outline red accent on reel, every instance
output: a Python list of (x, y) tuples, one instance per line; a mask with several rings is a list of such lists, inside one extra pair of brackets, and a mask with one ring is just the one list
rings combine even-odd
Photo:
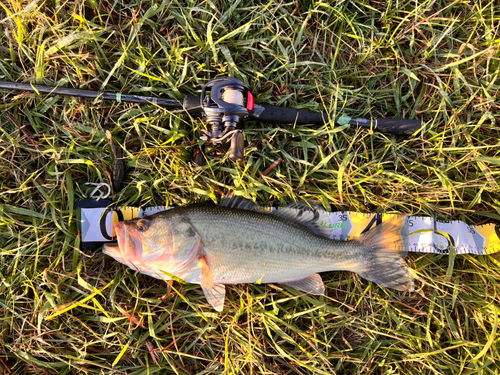
[(247, 104), (247, 108), (250, 112), (251, 111), (254, 109), (254, 98), (250, 91), (248, 91)]

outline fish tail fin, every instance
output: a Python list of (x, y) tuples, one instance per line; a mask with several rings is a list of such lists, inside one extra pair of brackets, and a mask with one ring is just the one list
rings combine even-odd
[(413, 279), (404, 260), (408, 251), (409, 226), (405, 217), (402, 218), (395, 216), (363, 234), (356, 241), (361, 245), (363, 256), (363, 262), (359, 269), (354, 271), (364, 278), (380, 285), (402, 291), (414, 291), (414, 286)]

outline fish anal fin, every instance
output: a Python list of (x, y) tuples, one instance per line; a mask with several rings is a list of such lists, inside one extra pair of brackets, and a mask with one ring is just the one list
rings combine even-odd
[(207, 300), (214, 309), (219, 312), (223, 311), (225, 296), (225, 286), (222, 284), (214, 284), (212, 288), (206, 288), (202, 286), (202, 289)]
[(288, 282), (284, 283), (284, 284), (292, 287), (300, 291), (311, 294), (316, 295), (323, 295), (325, 290), (324, 284), (320, 275), (316, 273), (314, 273), (303, 279)]
[(214, 286), (214, 279), (213, 274), (210, 268), (207, 263), (207, 260), (205, 256), (203, 256), (199, 258), (199, 259), (201, 266), (201, 286), (205, 289), (211, 290)]

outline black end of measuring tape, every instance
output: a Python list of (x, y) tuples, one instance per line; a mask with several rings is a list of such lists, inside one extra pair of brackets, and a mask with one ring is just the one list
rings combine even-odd
[[(79, 226), (79, 231), (82, 237), (85, 231), (84, 225), (86, 224), (81, 220), (85, 215), (81, 212), (87, 209), (94, 209), (98, 208), (105, 209), (111, 211), (117, 206), (113, 201), (107, 199), (103, 199), (95, 200), (97, 199), (88, 198), (76, 203), (74, 208), (77, 208), (77, 214)], [(101, 248), (105, 244), (112, 240), (111, 238), (107, 239), (108, 241), (95, 241), (89, 242), (90, 241), (85, 241), (83, 236), (80, 245), (80, 249), (84, 251), (94, 252)], [(106, 223), (103, 221), (99, 222), (103, 225)], [(106, 233), (105, 230), (100, 232)]]
[(88, 198), (76, 203), (75, 206), (77, 208), (99, 208), (108, 207), (113, 205), (113, 201), (107, 199), (103, 199), (97, 200), (96, 199)]
[(109, 242), (82, 242), (80, 246), (80, 248), (82, 251), (93, 252), (97, 252), (103, 246)]

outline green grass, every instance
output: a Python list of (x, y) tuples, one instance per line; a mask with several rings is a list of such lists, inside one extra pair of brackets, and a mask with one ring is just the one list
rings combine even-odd
[[(318, 110), (323, 109), (355, 117), (399, 117), (424, 119), (428, 130), (409, 139), (352, 128), (246, 124), (247, 157), (243, 164), (233, 163), (224, 149), (205, 149), (205, 165), (199, 169), (189, 161), (198, 145), (202, 121), (150, 106), (85, 101), (74, 98), (0, 93), (0, 374), (375, 374), (499, 374), (500, 255), (442, 257), (412, 253), (407, 259), (416, 276), (417, 291), (405, 294), (383, 289), (347, 271), (323, 274), (327, 290), (326, 297), (308, 296), (287, 287), (272, 285), (241, 285), (228, 288), (225, 311), (215, 314), (197, 285), (166, 284), (135, 272), (100, 253), (80, 252), (74, 205), (87, 191), (83, 182), (108, 182), (113, 162), (104, 130), (111, 130), (125, 156), (127, 171), (123, 189), (113, 197), (122, 204), (139, 206), (217, 203), (224, 192), (237, 191), (262, 204), (282, 205), (300, 199), (315, 199), (334, 209), (368, 212), (396, 212), (462, 220), (473, 224), (500, 223), (500, 94), (500, 7), (496, 1), (339, 1), (325, 2), (183, 1), (32, 1), (4, 0), (0, 2), (0, 79), (177, 98), (198, 93), (207, 81), (219, 75), (231, 75), (250, 84), (258, 102)], [(264, 172), (280, 158), (281, 162), (264, 176)]]

